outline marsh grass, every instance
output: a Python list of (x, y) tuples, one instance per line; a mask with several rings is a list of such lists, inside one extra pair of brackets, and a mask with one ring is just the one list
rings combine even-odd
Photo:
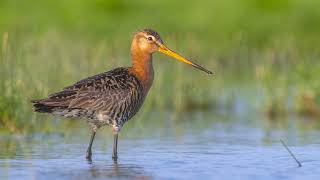
[[(35, 0), (17, 7), (18, 1), (1, 1), (0, 12), (1, 54), (0, 65), (0, 123), (5, 131), (24, 133), (39, 125), (38, 118), (49, 117), (32, 113), (30, 100), (44, 97), (85, 77), (109, 70), (116, 67), (130, 65), (130, 46), (131, 34), (139, 28), (149, 26), (158, 30), (169, 47), (203, 65), (214, 72), (214, 76), (209, 76), (190, 67), (158, 54), (154, 55), (155, 80), (142, 111), (138, 115), (140, 125), (152, 110), (165, 112), (169, 110), (177, 117), (187, 112), (199, 110), (213, 110), (234, 112), (243, 106), (265, 114), (270, 117), (285, 116), (292, 113), (307, 116), (320, 117), (320, 82), (318, 78), (320, 70), (320, 45), (317, 39), (320, 28), (318, 21), (320, 15), (317, 6), (320, 2), (295, 0), (291, 1), (282, 0), (265, 3), (252, 0), (231, 1), (210, 1), (183, 3), (175, 0), (169, 7), (165, 1), (152, 2), (141, 0), (134, 2), (125, 0), (121, 1), (42, 1)], [(49, 130), (50, 124), (41, 124), (44, 131)], [(183, 5), (184, 11), (177, 14), (177, 11)]]
[[(301, 55), (295, 53), (299, 50), (263, 49), (259, 52), (255, 50), (247, 50), (246, 54), (241, 51), (246, 47), (240, 47), (232, 54), (227, 56), (215, 54), (215, 57), (204, 58), (202, 54), (208, 54), (200, 49), (196, 50), (189, 54), (193, 44), (198, 42), (192, 39), (192, 43), (185, 43), (178, 47), (173, 40), (169, 40), (173, 49), (185, 49), (183, 54), (189, 57), (193, 54), (200, 54), (197, 59), (206, 59), (200, 62), (213, 70), (215, 75), (208, 76), (192, 68), (160, 55), (155, 55), (154, 63), (156, 74), (154, 84), (149, 95), (139, 118), (143, 119), (145, 113), (156, 109), (162, 111), (171, 110), (177, 114), (197, 110), (225, 109), (233, 111), (238, 102), (246, 102), (258, 111), (266, 112), (271, 117), (294, 112), (306, 115), (318, 115), (319, 107), (317, 97), (318, 84), (314, 78), (318, 71), (309, 69), (318, 68), (316, 64), (317, 56), (305, 61), (300, 61)], [(12, 132), (21, 132), (25, 129), (29, 129), (39, 122), (34, 119), (39, 115), (33, 114), (30, 100), (44, 97), (82, 78), (109, 70), (115, 67), (130, 66), (129, 43), (111, 43), (104, 40), (92, 42), (81, 39), (73, 39), (57, 32), (49, 32), (36, 37), (30, 37), (18, 43), (11, 39), (10, 33), (4, 33), (2, 38), (1, 81), (1, 124)], [(295, 52), (292, 56), (291, 52)]]

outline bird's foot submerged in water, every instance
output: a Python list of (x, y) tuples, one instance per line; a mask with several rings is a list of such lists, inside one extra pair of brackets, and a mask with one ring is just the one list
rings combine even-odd
[(89, 149), (86, 153), (86, 159), (90, 161), (92, 160), (92, 151), (90, 150)]
[(118, 157), (117, 155), (113, 155), (112, 158), (112, 159), (115, 163), (116, 161), (117, 163)]
[(118, 160), (118, 155), (116, 154), (112, 154), (112, 160), (115, 162), (119, 161)]

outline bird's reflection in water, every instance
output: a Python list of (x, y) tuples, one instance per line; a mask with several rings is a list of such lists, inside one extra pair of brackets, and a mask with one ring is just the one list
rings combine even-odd
[(90, 164), (90, 168), (89, 170), (92, 178), (103, 178), (103, 177), (119, 179), (144, 179), (142, 180), (152, 179), (151, 176), (146, 173), (143, 168), (138, 166), (134, 164), (123, 164), (116, 162), (118, 161), (113, 161), (106, 165), (102, 166), (101, 164), (97, 165), (93, 162), (89, 162)]

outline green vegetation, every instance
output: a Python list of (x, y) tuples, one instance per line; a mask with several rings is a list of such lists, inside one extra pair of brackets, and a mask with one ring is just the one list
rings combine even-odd
[(320, 45), (319, 36), (320, 2), (313, 0), (272, 0), (268, 1), (252, 0), (231, 0), (219, 1), (204, 0), (187, 2), (183, 1), (111, 0), (54, 0), (43, 1), (37, 0), (22, 1), (18, 0), (0, 0), (0, 33), (1, 37), (0, 76), (0, 128), (15, 132), (24, 132), (33, 128), (40, 122), (36, 120), (29, 100), (43, 97), (82, 78), (120, 66), (130, 66), (129, 50), (132, 33), (141, 28), (150, 27), (158, 31), (168, 46), (214, 71), (215, 76), (208, 76), (196, 70), (161, 55), (155, 55), (155, 81), (143, 110), (139, 115), (143, 119), (145, 113), (154, 108), (161, 111), (173, 108), (176, 113), (200, 109), (225, 109), (232, 112), (238, 102), (243, 102), (258, 111), (264, 112), (272, 117), (294, 113), (316, 117), (320, 116), (320, 82), (317, 77), (320, 73)]

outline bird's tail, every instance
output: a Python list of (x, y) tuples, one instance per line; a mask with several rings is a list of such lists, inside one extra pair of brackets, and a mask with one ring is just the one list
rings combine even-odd
[(33, 104), (34, 108), (34, 112), (45, 113), (51, 113), (57, 108), (56, 106), (52, 106), (45, 104), (47, 103), (41, 102), (44, 100), (33, 100), (31, 101)]
[(46, 113), (53, 113), (56, 111), (60, 111), (65, 109), (68, 108), (69, 105), (73, 98), (75, 97), (76, 93), (77, 92), (71, 91), (63, 91), (49, 95), (49, 97), (44, 99), (36, 100), (32, 100), (31, 102), (33, 103), (34, 109), (35, 112)]

